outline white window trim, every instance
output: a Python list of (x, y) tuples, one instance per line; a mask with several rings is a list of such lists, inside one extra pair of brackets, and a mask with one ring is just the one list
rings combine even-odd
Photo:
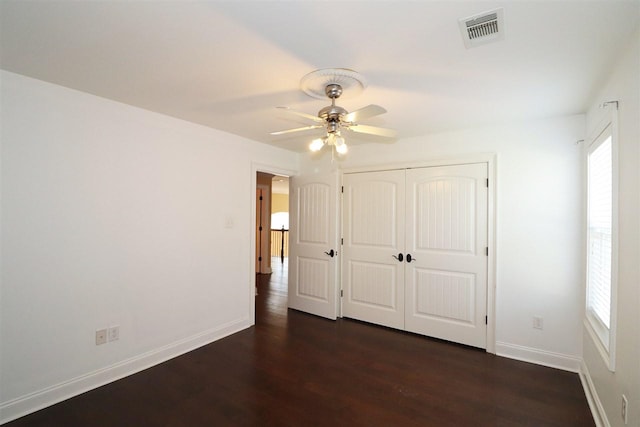
[[(588, 278), (587, 274), (589, 258), (589, 240), (587, 235), (585, 239), (586, 248), (585, 257), (585, 314), (584, 323), (586, 330), (609, 370), (615, 373), (616, 349), (617, 312), (618, 254), (618, 201), (619, 197), (618, 160), (618, 138), (617, 105), (611, 104), (607, 107), (608, 114), (596, 129), (595, 136), (589, 139), (584, 158), (586, 168), (588, 167), (589, 155), (607, 138), (600, 138), (609, 128), (612, 140), (612, 232), (611, 275), (610, 326), (608, 330), (601, 320), (591, 312), (588, 306)], [(584, 174), (587, 178), (585, 182), (585, 211), (588, 216), (588, 174)], [(584, 229), (588, 234), (588, 217), (587, 216)]]

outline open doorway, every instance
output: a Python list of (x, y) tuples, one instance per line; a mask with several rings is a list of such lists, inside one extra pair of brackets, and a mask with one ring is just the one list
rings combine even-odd
[(288, 177), (282, 176), (274, 176), (272, 179), (271, 212), (271, 223), (270, 236), (271, 244), (270, 248), (272, 272), (273, 275), (280, 276), (280, 280), (284, 286), (284, 293), (287, 289), (288, 260), (289, 252), (289, 181)]
[(285, 315), (287, 310), (289, 238), (289, 180), (287, 176), (258, 171), (256, 177), (256, 218), (255, 259), (256, 323), (260, 323), (260, 311), (269, 310), (271, 315), (276, 314)]

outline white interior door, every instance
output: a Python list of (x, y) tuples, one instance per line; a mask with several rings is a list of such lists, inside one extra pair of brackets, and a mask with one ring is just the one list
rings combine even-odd
[(346, 174), (343, 178), (343, 255), (342, 286), (343, 290), (342, 309), (343, 316), (401, 329), (404, 329), (404, 263), (400, 254), (404, 245), (405, 191), (405, 170)]
[(337, 213), (337, 174), (290, 177), (290, 230), (288, 300), (288, 307), (331, 319), (336, 319), (337, 309), (337, 237), (336, 221)]
[(477, 164), (422, 168), (407, 170), (406, 202), (408, 213), (406, 227), (406, 307), (405, 328), (409, 331), (486, 349), (487, 265), (487, 211), (488, 205), (487, 164)]

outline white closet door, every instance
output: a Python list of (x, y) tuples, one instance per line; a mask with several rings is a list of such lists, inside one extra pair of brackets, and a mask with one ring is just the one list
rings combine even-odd
[(487, 216), (488, 190), (486, 185), (487, 164), (475, 164), (424, 168), (407, 170), (406, 204), (408, 213), (406, 227), (406, 251), (410, 258), (406, 255), (406, 315), (405, 320), (406, 330), (426, 335), (486, 349), (487, 263), (486, 249), (487, 243)]
[(343, 200), (343, 258), (342, 285), (344, 293), (342, 301), (343, 316), (400, 329), (404, 329), (404, 263), (396, 259), (404, 247), (405, 170), (346, 174), (343, 178), (344, 189)]
[(336, 225), (338, 192), (337, 191), (337, 174), (291, 177), (290, 188), (290, 237), (288, 296), (288, 304), (291, 308), (332, 319), (336, 319), (338, 299), (337, 292), (337, 236)]

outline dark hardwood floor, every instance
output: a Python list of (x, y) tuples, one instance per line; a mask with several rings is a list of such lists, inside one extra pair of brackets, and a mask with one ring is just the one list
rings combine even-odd
[(494, 356), (478, 350), (346, 319), (334, 322), (287, 309), (286, 267), (273, 260), (274, 274), (258, 276), (259, 294), (256, 301), (256, 326), (154, 367), (9, 423), (11, 427), (32, 426), (537, 426), (594, 426), (593, 421), (577, 374)]

